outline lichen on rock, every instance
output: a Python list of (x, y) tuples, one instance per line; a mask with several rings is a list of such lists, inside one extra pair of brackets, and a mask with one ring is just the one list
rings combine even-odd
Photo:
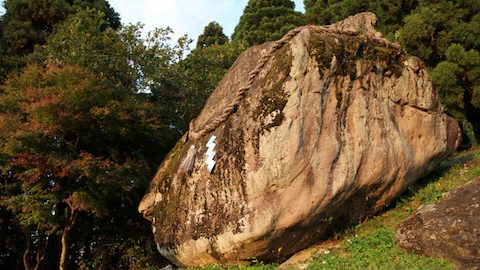
[(433, 205), (424, 205), (415, 211), (413, 215), (402, 223), (397, 230), (396, 239), (399, 246), (409, 251), (420, 255), (432, 257), (442, 257), (452, 262), (457, 269), (480, 269), (480, 225), (479, 221), (480, 211), (480, 179), (466, 184), (449, 192), (441, 202)]
[[(445, 114), (425, 67), (419, 59), (404, 54), (398, 45), (385, 39), (372, 27), (377, 18), (371, 13), (361, 13), (331, 26), (305, 26), (293, 30), (282, 40), (252, 47), (241, 55), (209, 98), (204, 108), (189, 129), (198, 136), (185, 135), (163, 162), (138, 210), (152, 223), (160, 252), (178, 266), (200, 266), (210, 264), (238, 263), (254, 258), (266, 261), (280, 261), (300, 250), (327, 237), (339, 227), (357, 223), (379, 211), (384, 205), (398, 197), (407, 187), (432, 170), (444, 159), (454, 152), (460, 141), (459, 125)], [(205, 166), (206, 143), (215, 135), (215, 166), (210, 173)], [(194, 144), (196, 156), (192, 170), (184, 174), (180, 168)]]

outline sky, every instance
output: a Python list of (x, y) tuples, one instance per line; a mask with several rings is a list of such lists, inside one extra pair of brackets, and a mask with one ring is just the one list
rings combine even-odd
[[(224, 29), (224, 33), (230, 37), (242, 14), (248, 0), (134, 0), (109, 0), (109, 2), (120, 15), (123, 23), (131, 23), (140, 22), (145, 24), (145, 30), (150, 30), (156, 27), (172, 27), (174, 31), (174, 40), (186, 33), (191, 38), (195, 39), (202, 33), (205, 26), (212, 21), (217, 21)], [(303, 11), (303, 0), (295, 0), (296, 10)]]
[[(145, 24), (145, 31), (154, 29), (155, 27), (162, 28), (169, 26), (174, 30), (173, 40), (187, 33), (190, 38), (195, 39), (202, 33), (205, 26), (212, 21), (217, 21), (224, 29), (224, 33), (230, 37), (242, 14), (248, 0), (109, 0), (110, 5), (120, 14), (121, 19), (124, 24), (139, 22)], [(303, 0), (294, 0), (296, 8), (296, 10), (303, 12)], [(0, 14), (4, 13), (3, 7), (0, 7)]]

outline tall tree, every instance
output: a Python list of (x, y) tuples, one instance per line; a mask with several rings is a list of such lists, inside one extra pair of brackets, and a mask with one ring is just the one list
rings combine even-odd
[(233, 41), (241, 42), (245, 42), (249, 45), (254, 45), (273, 40), (279, 39), (290, 30), (296, 27), (304, 24), (304, 19), (302, 14), (294, 10), (295, 4), (289, 0), (250, 0), (245, 8), (238, 24), (235, 28), (232, 38)]
[(2, 23), (0, 24), (2, 35), (2, 42), (0, 42), (0, 53), (3, 53), (4, 67), (5, 71), (0, 70), (0, 77), (4, 77), (9, 72), (13, 70), (21, 69), (28, 59), (24, 58), (33, 51), (36, 45), (43, 45), (54, 28), (56, 24), (65, 20), (68, 16), (86, 8), (95, 9), (105, 14), (108, 26), (117, 29), (120, 25), (120, 21), (119, 16), (110, 6), (106, 0), (6, 0), (4, 3), (6, 13), (2, 17)]
[(6, 51), (5, 53), (6, 47), (5, 40), (3, 36), (3, 16), (0, 16), (0, 85), (3, 81), (3, 77), (4, 78), (7, 72), (7, 66), (6, 55), (7, 57)]
[[(20, 226), (29, 230), (25, 233), (26, 265), (32, 261), (32, 251), (38, 257), (56, 258), (58, 262), (48, 264), (50, 268), (75, 268), (110, 269), (145, 268), (159, 261), (149, 234), (149, 226), (135, 210), (156, 168), (179, 134), (175, 127), (175, 96), (167, 92), (177, 92), (164, 82), (170, 80), (169, 67), (183, 58), (182, 53), (186, 45), (182, 42), (175, 47), (167, 44), (170, 29), (157, 30), (142, 40), (139, 26), (130, 26), (116, 31), (109, 27), (102, 14), (94, 10), (82, 10), (71, 16), (56, 27), (43, 48), (37, 47), (34, 56), (35, 61), (22, 70), (20, 75), (11, 75), (0, 93), (0, 166), (2, 175), (9, 174), (13, 178), (0, 184), (0, 191), (7, 185), (17, 190), (1, 197), (0, 204), (15, 214)], [(169, 107), (160, 106), (169, 103)]]
[(405, 17), (405, 24), (398, 33), (401, 44), (410, 53), (418, 56), (427, 62), (429, 66), (433, 68), (432, 75), (438, 87), (442, 102), (446, 105), (448, 112), (461, 121), (467, 121), (473, 125), (475, 133), (480, 136), (480, 38), (480, 2), (473, 0), (459, 0), (447, 1), (443, 0), (430, 3), (425, 1), (409, 15)]
[(52, 32), (55, 25), (80, 9), (88, 7), (96, 9), (106, 14), (110, 27), (117, 28), (120, 26), (119, 16), (109, 5), (105, 0), (98, 0), (90, 1), (86, 0), (80, 1), (54, 0), (6, 0), (4, 5), (6, 12), (4, 15), (4, 36), (7, 42), (8, 48), (8, 53), (13, 54), (20, 55), (32, 52), (35, 44), (44, 44), (48, 35)]
[(198, 39), (196, 47), (198, 49), (205, 48), (209, 47), (213, 45), (221, 45), (226, 43), (229, 41), (227, 36), (223, 33), (223, 29), (221, 25), (214, 21), (212, 22), (211, 22), (204, 28), (204, 32), (198, 38)]
[[(23, 226), (34, 229), (42, 235), (59, 234), (62, 248), (59, 260), (60, 269), (67, 269), (71, 237), (76, 225), (91, 217), (98, 218), (106, 217), (120, 219), (111, 211), (119, 207), (110, 203), (128, 204), (148, 181), (149, 171), (143, 152), (150, 147), (158, 148), (153, 140), (156, 131), (151, 124), (158, 121), (153, 105), (135, 102), (134, 97), (125, 90), (112, 88), (105, 79), (83, 69), (72, 66), (59, 66), (50, 62), (46, 68), (28, 65), (21, 75), (10, 79), (6, 87), (6, 92), (0, 101), (2, 108), (2, 130), (7, 138), (2, 141), (2, 152), (6, 154), (2, 163), (2, 167), (9, 170), (14, 176), (22, 190), (18, 195), (12, 194), (2, 199), (2, 204), (15, 213)], [(150, 140), (145, 141), (147, 132), (152, 133)]]

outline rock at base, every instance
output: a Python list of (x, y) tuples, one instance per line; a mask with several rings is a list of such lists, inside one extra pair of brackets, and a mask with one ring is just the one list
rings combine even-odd
[(442, 257), (450, 261), (459, 269), (480, 269), (480, 179), (466, 184), (450, 192), (446, 199), (434, 205), (428, 205), (420, 207), (413, 216), (404, 221), (397, 230), (396, 236), (397, 244), (401, 247), (417, 254), (432, 257)]

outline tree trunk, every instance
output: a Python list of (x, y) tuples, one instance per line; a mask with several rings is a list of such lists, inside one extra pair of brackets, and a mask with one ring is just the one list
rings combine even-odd
[(30, 252), (31, 240), (30, 231), (29, 229), (25, 229), (24, 231), (26, 239), (26, 246), (25, 250), (23, 254), (23, 260), (24, 268), (25, 270), (29, 270), (31, 269), (30, 260)]
[(36, 257), (36, 264), (33, 270), (39, 270), (45, 258), (46, 251), (49, 239), (49, 236), (47, 235), (42, 237), (44, 238), (41, 244), (39, 244), (39, 246)]
[(75, 222), (76, 218), (76, 214), (77, 214), (75, 210), (72, 210), (72, 212), (70, 216), (69, 221), (67, 225), (64, 229), (62, 234), (61, 241), (62, 248), (61, 253), (59, 267), (60, 270), (67, 270), (68, 266), (68, 246), (69, 248), (68, 238), (70, 231), (72, 228)]
[(68, 231), (66, 227), (63, 232), (61, 240), (62, 248), (60, 259), (59, 268), (61, 270), (66, 270), (67, 268), (68, 247), (68, 239), (69, 229)]

